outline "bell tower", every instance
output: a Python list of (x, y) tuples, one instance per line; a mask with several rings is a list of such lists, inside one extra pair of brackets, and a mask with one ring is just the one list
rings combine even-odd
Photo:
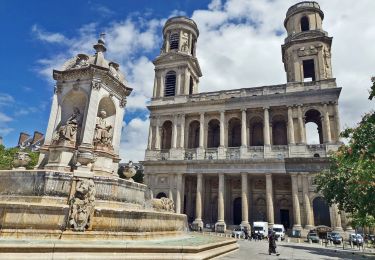
[(187, 17), (180, 16), (168, 19), (163, 28), (163, 44), (160, 55), (153, 61), (155, 68), (155, 78), (154, 83), (153, 98), (168, 97), (173, 97), (183, 95), (189, 95), (198, 93), (198, 85), (199, 79), (202, 75), (201, 70), (196, 55), (196, 44), (199, 33), (196, 23)]
[(320, 8), (318, 3), (311, 1), (305, 1), (296, 4), (290, 7), (287, 12), (284, 24), (288, 34), (282, 46), (282, 54), (284, 66), (287, 76), (287, 82), (295, 82), (318, 81), (332, 78), (331, 55), (331, 51), (332, 37), (329, 37), (327, 32), (322, 29), (322, 22), (324, 18), (324, 14)]

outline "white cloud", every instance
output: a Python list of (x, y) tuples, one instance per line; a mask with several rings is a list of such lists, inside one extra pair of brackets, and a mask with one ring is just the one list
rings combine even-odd
[(13, 96), (10, 95), (5, 93), (0, 93), (0, 106), (5, 106), (10, 104), (14, 102), (15, 101), (13, 97)]
[(8, 116), (5, 114), (1, 112), (0, 113), (0, 124), (3, 123), (9, 122), (13, 120), (10, 116)]
[(120, 157), (126, 162), (130, 160), (136, 161), (143, 160), (144, 158), (145, 149), (147, 144), (147, 140), (149, 125), (149, 119), (143, 120), (139, 118), (133, 118), (129, 123), (124, 126), (122, 134), (122, 138), (120, 146)]
[(0, 125), (0, 136), (5, 136), (12, 132), (13, 130), (14, 132), (14, 128), (6, 127), (1, 127)]
[(32, 31), (39, 40), (44, 41), (50, 43), (65, 43), (67, 39), (62, 34), (58, 33), (51, 33), (47, 32), (42, 29), (36, 24), (35, 23), (32, 27)]

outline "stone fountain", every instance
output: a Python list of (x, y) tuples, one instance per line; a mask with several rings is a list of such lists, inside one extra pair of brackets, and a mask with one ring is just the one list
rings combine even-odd
[[(27, 156), (20, 153), (15, 162), (19, 168), (0, 172), (0, 259), (5, 251), (11, 254), (26, 252), (24, 256), (28, 257), (26, 253), (55, 252), (54, 258), (65, 258), (64, 254), (58, 256), (59, 248), (64, 252), (69, 248), (86, 256), (95, 251), (93, 246), (102, 253), (119, 251), (133, 259), (140, 257), (137, 252), (150, 253), (154, 258), (159, 252), (161, 259), (176, 259), (175, 253), (199, 258), (204, 255), (213, 256), (233, 250), (239, 247), (231, 240), (218, 241), (204, 246), (203, 242), (197, 247), (188, 247), (182, 243), (180, 247), (156, 245), (156, 247), (130, 244), (124, 249), (124, 241), (140, 241), (160, 239), (186, 239), (187, 220), (186, 215), (174, 213), (174, 204), (169, 198), (153, 199), (148, 195), (146, 185), (136, 183), (132, 179), (136, 171), (131, 163), (124, 171), (127, 180), (118, 178), (119, 148), (122, 125), (127, 98), (132, 91), (118, 65), (105, 59), (105, 42), (102, 35), (93, 49), (97, 52), (93, 55), (80, 54), (64, 63), (62, 70), (54, 70), (53, 74), (56, 84), (44, 145), (40, 150), (40, 158), (37, 166), (33, 171), (22, 168)], [(32, 246), (32, 241), (45, 241)], [(18, 241), (29, 241), (21, 246)], [(163, 253), (170, 252), (170, 258)], [(60, 241), (67, 241), (65, 245)]]

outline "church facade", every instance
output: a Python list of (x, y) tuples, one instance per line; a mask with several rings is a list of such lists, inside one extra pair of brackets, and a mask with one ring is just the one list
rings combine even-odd
[[(155, 74), (153, 97), (149, 106), (150, 122), (148, 144), (145, 154), (144, 168), (145, 180), (154, 197), (168, 197), (174, 200), (177, 212), (186, 214), (195, 229), (209, 225), (220, 232), (234, 225), (250, 226), (255, 221), (266, 221), (270, 224), (283, 224), (287, 229), (308, 230), (318, 225), (328, 225), (337, 230), (351, 229), (344, 214), (340, 214), (336, 206), (328, 206), (321, 195), (315, 192), (314, 175), (328, 167), (328, 152), (337, 150), (340, 144), (340, 119), (338, 109), (338, 102), (341, 90), (332, 75), (331, 58), (331, 48), (332, 38), (321, 28), (324, 15), (317, 2), (301, 2), (288, 9), (284, 23), (287, 33), (282, 49), (282, 56), (288, 83), (277, 85), (199, 93), (198, 84), (202, 74), (196, 54), (197, 41), (199, 33), (196, 23), (187, 17), (175, 17), (168, 19), (163, 29), (163, 44), (160, 55), (154, 60)], [(308, 144), (306, 137), (306, 123), (315, 123), (320, 144)]]

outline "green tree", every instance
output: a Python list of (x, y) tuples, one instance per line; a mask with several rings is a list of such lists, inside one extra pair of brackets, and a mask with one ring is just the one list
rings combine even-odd
[[(353, 226), (375, 226), (375, 112), (371, 111), (363, 116), (362, 120), (353, 128), (347, 128), (341, 134), (341, 136), (348, 139), (348, 144), (344, 144), (334, 153), (330, 157), (330, 169), (318, 174), (316, 178), (317, 190), (323, 194), (329, 204), (337, 203), (340, 209), (351, 214)], [(372, 100), (375, 96), (375, 81), (370, 91), (369, 99)]]
[[(10, 148), (6, 148), (2, 145), (0, 145), (0, 170), (9, 170), (13, 168), (12, 162), (15, 155), (20, 149), (18, 147)], [(25, 152), (29, 152), (28, 153), (31, 158), (31, 160), (26, 167), (28, 169), (33, 169), (36, 164), (37, 164), (39, 155), (39, 152), (34, 152), (30, 150), (26, 149)]]

